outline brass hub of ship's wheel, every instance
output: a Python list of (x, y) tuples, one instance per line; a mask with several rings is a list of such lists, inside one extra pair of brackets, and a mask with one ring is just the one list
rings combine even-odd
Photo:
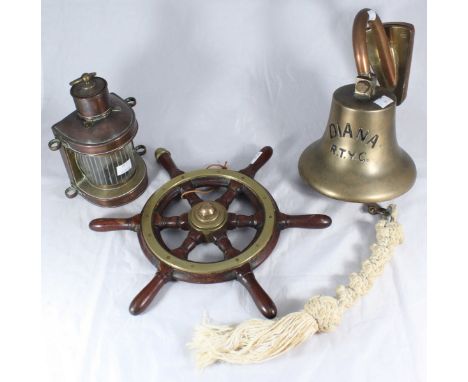
[[(300, 215), (292, 216), (280, 212), (273, 198), (263, 186), (253, 179), (254, 175), (272, 155), (272, 148), (266, 146), (244, 170), (235, 171), (222, 168), (197, 170), (185, 173), (176, 166), (167, 150), (163, 149), (156, 150), (156, 159), (168, 172), (172, 179), (156, 191), (149, 199), (140, 214), (125, 219), (109, 218), (95, 219), (90, 224), (90, 228), (96, 231), (106, 231), (126, 229), (136, 231), (142, 248), (146, 256), (158, 269), (155, 276), (145, 288), (135, 297), (130, 306), (130, 313), (138, 314), (146, 308), (163, 285), (169, 281), (178, 280), (199, 283), (213, 283), (236, 279), (248, 290), (261, 312), (268, 318), (276, 317), (276, 307), (271, 299), (256, 280), (252, 270), (259, 265), (270, 255), (276, 244), (281, 230), (292, 227), (313, 228), (325, 228), (331, 224), (331, 219), (325, 215)], [(214, 243), (222, 252), (225, 258), (221, 261), (209, 262), (197, 262), (189, 259), (190, 252), (198, 245), (203, 243)], [(228, 237), (226, 231), (249, 226), (257, 231), (250, 244), (242, 251), (235, 248)], [(187, 236), (179, 247), (170, 249), (162, 238), (161, 232), (166, 229), (181, 229), (187, 231)], [(251, 216), (229, 212), (229, 205), (240, 195), (244, 195), (256, 210)], [(164, 213), (170, 203), (182, 197), (187, 200), (191, 207), (189, 211), (178, 216), (166, 216)], [(226, 188), (225, 192), (215, 200), (203, 200), (196, 194), (201, 187), (207, 187), (211, 189)]]
[(198, 231), (207, 236), (214, 233), (220, 229), (223, 228), (227, 221), (228, 213), (226, 208), (218, 202), (212, 201), (204, 201), (191, 208), (188, 217), (189, 223), (193, 229)]

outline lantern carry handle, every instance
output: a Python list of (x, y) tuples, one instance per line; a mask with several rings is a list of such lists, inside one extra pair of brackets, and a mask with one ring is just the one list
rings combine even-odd
[(72, 86), (80, 83), (83, 82), (86, 84), (89, 84), (94, 77), (96, 76), (96, 72), (93, 72), (89, 73), (83, 73), (80, 77), (72, 81), (68, 84)]

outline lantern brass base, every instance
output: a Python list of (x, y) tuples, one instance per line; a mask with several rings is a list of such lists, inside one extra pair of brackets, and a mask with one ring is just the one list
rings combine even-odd
[(141, 195), (145, 190), (147, 188), (148, 182), (146, 166), (143, 159), (139, 155), (135, 155), (136, 169), (134, 175), (125, 183), (116, 187), (98, 187), (89, 182), (83, 175), (76, 182), (74, 186), (78, 191), (80, 195), (92, 203), (104, 207), (117, 207), (129, 203)]

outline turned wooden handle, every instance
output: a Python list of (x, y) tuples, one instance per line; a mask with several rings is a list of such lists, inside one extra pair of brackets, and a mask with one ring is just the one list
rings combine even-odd
[(171, 278), (169, 274), (163, 273), (158, 271), (154, 277), (138, 294), (132, 301), (129, 307), (130, 314), (137, 315), (144, 311), (152, 301), (159, 291)]
[(281, 213), (279, 217), (279, 225), (281, 229), (292, 228), (326, 228), (330, 226), (332, 222), (332, 220), (329, 216), (320, 214), (298, 215), (289, 215)]
[(165, 149), (161, 148), (158, 148), (155, 152), (155, 156), (157, 161), (169, 174), (171, 178), (173, 178), (184, 173), (183, 171), (178, 168), (172, 159), (171, 154), (170, 152)]
[(140, 223), (140, 215), (136, 215), (130, 218), (100, 218), (92, 220), (89, 224), (89, 228), (94, 231), (100, 232), (104, 232), (120, 230), (130, 230), (135, 231), (139, 229)]
[(269, 146), (264, 146), (257, 154), (252, 161), (247, 167), (240, 171), (240, 172), (245, 174), (251, 177), (254, 177), (257, 172), (271, 157), (273, 153), (273, 149)]
[(253, 215), (245, 215), (232, 213), (228, 213), (227, 228), (232, 229), (238, 228), (247, 227), (257, 228), (261, 223), (261, 219), (262, 215), (261, 212), (257, 212)]
[(249, 266), (249, 270), (242, 270), (237, 273), (237, 279), (247, 290), (250, 294), (256, 305), (260, 311), (265, 317), (270, 319), (276, 317), (277, 311), (276, 306), (272, 300), (257, 281)]

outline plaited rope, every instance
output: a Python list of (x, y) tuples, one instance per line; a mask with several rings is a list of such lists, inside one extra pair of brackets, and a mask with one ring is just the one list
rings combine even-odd
[(314, 296), (305, 305), (303, 310), (291, 313), (280, 319), (272, 320), (252, 319), (235, 326), (218, 326), (205, 323), (196, 328), (193, 340), (188, 346), (195, 350), (197, 367), (203, 368), (219, 361), (240, 364), (259, 363), (277, 356), (304, 342), (308, 337), (316, 333), (333, 331), (339, 324), (345, 311), (351, 307), (358, 299), (369, 291), (377, 277), (381, 275), (386, 265), (392, 257), (396, 246), (403, 242), (403, 233), (402, 228), (396, 220), (397, 214), (396, 206), (390, 206), (391, 215), (390, 219), (383, 217), (376, 225), (376, 241), (370, 248), (372, 253), (369, 258), (362, 263), (360, 272), (350, 274), (348, 286), (341, 285), (336, 288), (336, 296)]

